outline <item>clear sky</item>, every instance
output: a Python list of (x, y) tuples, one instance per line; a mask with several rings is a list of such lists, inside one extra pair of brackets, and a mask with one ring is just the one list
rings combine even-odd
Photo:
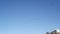
[(0, 34), (44, 34), (48, 31), (50, 31), (56, 29), (60, 29), (60, 0), (0, 0)]

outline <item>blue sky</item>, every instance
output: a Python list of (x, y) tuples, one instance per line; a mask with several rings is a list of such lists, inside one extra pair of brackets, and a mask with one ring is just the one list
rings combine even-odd
[(50, 31), (56, 29), (60, 29), (60, 0), (0, 0), (0, 34), (44, 34), (48, 31)]

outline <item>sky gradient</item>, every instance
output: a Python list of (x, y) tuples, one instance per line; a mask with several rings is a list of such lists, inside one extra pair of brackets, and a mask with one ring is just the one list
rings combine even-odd
[(46, 34), (47, 31), (50, 31), (56, 29), (60, 29), (60, 0), (0, 0), (0, 34)]

